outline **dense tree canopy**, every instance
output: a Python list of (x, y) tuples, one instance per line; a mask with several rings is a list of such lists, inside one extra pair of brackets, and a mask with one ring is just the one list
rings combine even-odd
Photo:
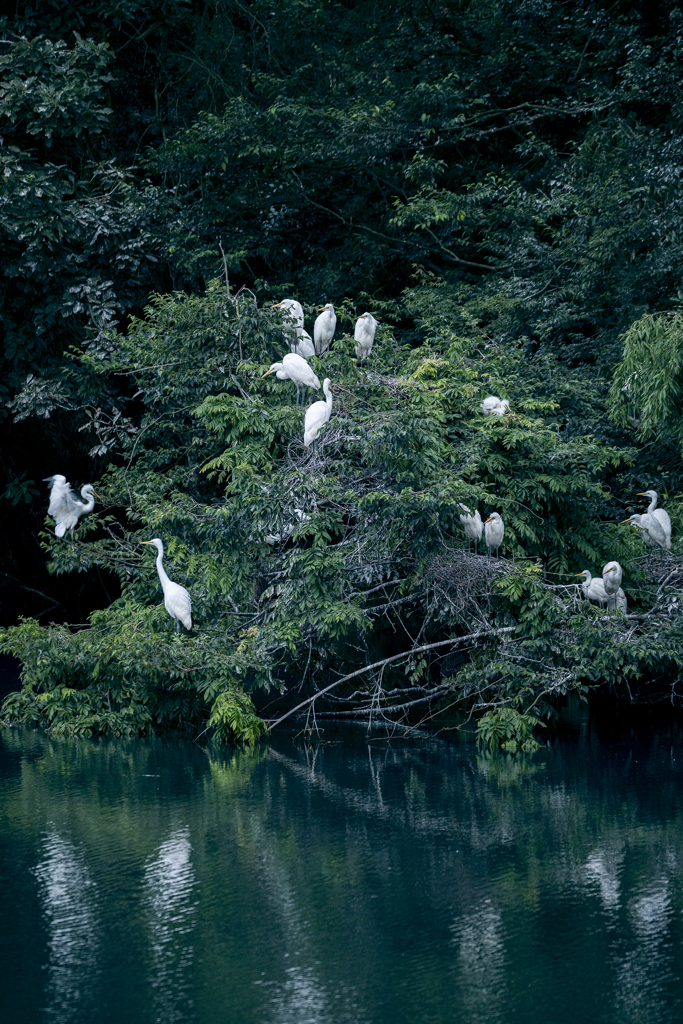
[[(640, 539), (616, 523), (640, 507), (635, 493), (654, 486), (679, 526), (680, 454), (681, 147), (683, 11), (676, 5), (529, 2), (377, 3), (265, 2), (70, 4), (55, 0), (39, 14), (25, 4), (1, 21), (0, 92), (2, 96), (0, 318), (3, 342), (3, 521), (10, 539), (1, 564), (5, 648), (22, 658), (27, 688), (9, 701), (9, 713), (54, 728), (123, 733), (166, 723), (254, 738), (261, 730), (249, 698), (297, 684), (309, 688), (396, 656), (359, 682), (388, 706), (492, 708), (511, 710), (543, 715), (566, 689), (608, 681), (627, 693), (674, 696), (683, 649), (678, 636), (676, 547), (661, 575), (645, 574)], [(309, 330), (318, 305), (332, 301), (340, 318), (331, 355), (311, 363), (334, 383), (334, 412), (315, 452), (304, 449), (292, 385), (261, 376), (287, 347), (281, 314), (270, 307), (285, 295), (304, 302)], [(588, 566), (595, 575), (609, 558), (619, 558), (637, 618), (613, 627), (577, 605), (570, 575)], [(105, 500), (66, 542), (46, 531), (44, 478), (59, 471), (78, 484), (91, 480)], [(151, 556), (139, 540), (163, 536), (170, 575), (192, 593), (196, 627), (178, 640), (163, 609)], [(503, 513), (506, 560), (462, 559), (461, 503)], [(381, 321), (370, 372), (357, 367), (351, 340), (355, 316), (368, 309)], [(489, 392), (510, 399), (510, 417), (482, 417), (478, 405)], [(333, 706), (349, 711), (354, 681)]]

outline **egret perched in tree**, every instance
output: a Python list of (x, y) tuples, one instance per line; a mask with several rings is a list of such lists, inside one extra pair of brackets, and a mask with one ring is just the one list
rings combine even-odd
[(323, 391), (326, 397), (326, 401), (318, 401), (314, 403), (307, 409), (305, 415), (304, 444), (307, 448), (315, 441), (321, 428), (330, 419), (333, 401), (329, 378), (325, 378), (323, 385)]
[(320, 315), (316, 318), (314, 326), (314, 335), (315, 351), (319, 356), (327, 352), (329, 348), (334, 335), (337, 319), (332, 302), (328, 303), (324, 306), (319, 308)]
[(469, 541), (473, 540), (475, 545), (475, 556), (477, 553), (477, 547), (482, 535), (483, 525), (479, 511), (475, 509), (474, 516), (466, 505), (459, 503), (459, 507), (465, 512), (465, 515), (460, 515), (459, 520), (463, 525), (464, 531), (468, 539), (468, 551), (469, 549)]
[(503, 540), (504, 534), (504, 523), (502, 518), (499, 513), (495, 512), (484, 522), (486, 544), (489, 554), (494, 547), (499, 558), (499, 548)]
[(620, 587), (622, 579), (622, 566), (616, 561), (611, 561), (605, 565), (602, 571), (603, 582), (608, 599), (608, 610), (613, 610), (616, 606), (616, 600)]
[[(285, 315), (284, 317), (286, 324), (285, 329), (290, 341), (290, 347), (293, 351), (297, 346), (297, 340), (299, 333), (304, 327), (304, 314), (302, 306), (297, 300), (286, 299), (271, 307), (274, 309), (282, 309)], [(303, 355), (305, 353), (301, 352), (299, 354)]]
[(639, 496), (646, 496), (651, 499), (647, 510), (647, 514), (654, 517), (661, 525), (664, 532), (664, 536), (665, 540), (664, 544), (660, 544), (660, 548), (664, 550), (669, 551), (671, 547), (671, 539), (672, 531), (670, 518), (668, 514), (665, 510), (657, 508), (658, 496), (656, 491), (650, 489), (645, 492), (639, 492)]
[(641, 515), (635, 513), (621, 523), (629, 523), (638, 529), (642, 539), (648, 549), (648, 564), (652, 547), (660, 547), (660, 554), (663, 549), (669, 550), (671, 544), (670, 539), (666, 534), (662, 523), (651, 514), (647, 513)]
[(362, 363), (365, 359), (369, 363), (369, 359), (373, 346), (375, 334), (378, 323), (375, 319), (369, 312), (366, 312), (357, 319), (354, 330), (354, 338), (357, 343), (355, 347), (356, 358)]
[(99, 497), (91, 484), (84, 485), (81, 489), (81, 496), (84, 500), (79, 500), (64, 476), (59, 474), (44, 479), (51, 484), (48, 514), (54, 518), (56, 523), (55, 534), (58, 538), (62, 538), (68, 529), (72, 535), (81, 516), (92, 511), (95, 503), (95, 497)]
[(302, 385), (318, 389), (320, 388), (320, 382), (317, 376), (304, 358), (297, 354), (289, 353), (284, 356), (281, 362), (273, 363), (263, 377), (265, 377), (274, 372), (279, 380), (291, 380), (296, 384), (297, 394), (297, 407), (299, 404), (300, 395), (303, 404), (303, 394)]
[(504, 415), (510, 411), (509, 401), (500, 399), (496, 396), (488, 396), (481, 403), (480, 408), (485, 415), (495, 415), (500, 416)]
[(187, 590), (182, 586), (170, 580), (163, 567), (164, 546), (162, 540), (157, 537), (149, 541), (144, 541), (140, 544), (156, 546), (158, 552), (156, 563), (157, 569), (164, 595), (164, 605), (169, 615), (174, 619), (177, 633), (179, 633), (179, 622), (182, 622), (187, 630), (191, 630), (192, 626), (191, 605), (191, 599)]
[[(579, 576), (584, 576), (585, 579), (581, 586), (584, 597), (599, 604), (602, 608), (608, 605), (608, 596), (603, 581), (599, 579), (594, 579), (589, 570), (585, 570), (574, 575)], [(616, 605), (619, 610), (627, 611), (627, 601), (623, 589), (619, 588), (616, 597)]]
[(296, 328), (296, 342), (293, 347), (293, 352), (306, 359), (315, 355), (315, 348), (310, 335), (304, 328)]

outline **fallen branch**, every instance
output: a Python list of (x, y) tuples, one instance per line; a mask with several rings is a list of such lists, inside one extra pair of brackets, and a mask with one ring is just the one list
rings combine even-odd
[(375, 669), (404, 658), (408, 658), (422, 652), (449, 645), (453, 645), (477, 639), (484, 636), (495, 636), (515, 631), (516, 626), (510, 626), (491, 631), (484, 631), (416, 647), (359, 669), (342, 677), (320, 690), (273, 722), (268, 722), (270, 730), (295, 713), (312, 704), (320, 697), (343, 683)]

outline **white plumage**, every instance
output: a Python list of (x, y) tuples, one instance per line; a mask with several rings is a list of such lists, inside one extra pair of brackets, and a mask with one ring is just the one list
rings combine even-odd
[(602, 571), (603, 584), (608, 598), (608, 610), (613, 610), (616, 606), (616, 599), (621, 585), (622, 577), (622, 566), (616, 561), (611, 561), (605, 565)]
[[(585, 576), (585, 579), (581, 586), (584, 597), (598, 604), (602, 607), (607, 607), (609, 599), (602, 579), (593, 578), (591, 574), (587, 569), (575, 575), (577, 576)], [(616, 595), (616, 608), (625, 612), (627, 609), (627, 600), (623, 589), (619, 588)]]
[(68, 529), (72, 534), (78, 523), (80, 517), (92, 511), (95, 503), (95, 497), (99, 497), (91, 484), (84, 485), (81, 489), (82, 502), (74, 492), (64, 476), (58, 473), (44, 480), (51, 484), (48, 514), (54, 518), (56, 523), (55, 534), (58, 538), (63, 538)]
[(474, 540), (475, 546), (475, 555), (477, 552), (477, 547), (482, 535), (483, 529), (483, 525), (479, 511), (475, 509), (474, 516), (466, 505), (459, 503), (459, 507), (465, 512), (465, 515), (460, 515), (459, 520), (463, 525), (464, 531), (469, 541)]
[(304, 438), (304, 446), (309, 447), (311, 443), (315, 441), (322, 426), (329, 420), (331, 415), (333, 402), (329, 378), (325, 378), (323, 385), (323, 391), (326, 397), (326, 401), (318, 401), (312, 404), (306, 411), (305, 417)]
[(334, 335), (337, 319), (332, 303), (328, 303), (324, 306), (319, 308), (320, 314), (316, 319), (314, 326), (314, 338), (315, 350), (318, 355), (326, 353), (329, 348)]
[(642, 539), (648, 549), (648, 561), (650, 554), (650, 549), (657, 546), (661, 549), (669, 549), (671, 544), (670, 537), (667, 537), (662, 522), (649, 513), (643, 514), (634, 514), (621, 522), (630, 524), (639, 530)]
[(296, 342), (293, 348), (293, 352), (306, 359), (315, 355), (315, 348), (310, 335), (304, 328), (296, 328)]
[[(304, 314), (302, 305), (296, 300), (290, 299), (285, 299), (271, 307), (274, 309), (282, 309), (284, 314), (283, 318), (285, 322), (285, 330), (290, 342), (290, 347), (292, 351), (296, 351), (298, 347), (297, 344), (300, 332), (304, 327)], [(304, 355), (303, 351), (298, 353)]]
[(488, 396), (481, 403), (480, 408), (485, 415), (494, 415), (501, 416), (511, 411), (508, 400), (502, 400), (496, 396)]
[(486, 546), (490, 553), (491, 549), (495, 548), (497, 555), (504, 536), (504, 522), (499, 513), (495, 512), (484, 522)]
[(263, 377), (265, 377), (274, 372), (279, 380), (290, 380), (296, 384), (297, 392), (297, 405), (298, 405), (302, 385), (318, 389), (320, 388), (320, 382), (316, 374), (303, 357), (294, 353), (289, 353), (284, 356), (281, 362), (273, 363)]
[(650, 498), (650, 504), (647, 510), (647, 514), (651, 516), (659, 522), (662, 528), (664, 539), (664, 544), (657, 540), (656, 543), (664, 550), (669, 551), (671, 548), (671, 542), (672, 530), (670, 517), (664, 509), (657, 508), (658, 496), (656, 491), (650, 489), (645, 492), (639, 492), (639, 496), (646, 496)]
[(149, 541), (144, 541), (140, 544), (156, 546), (158, 552), (156, 563), (157, 569), (164, 595), (164, 606), (170, 616), (174, 619), (176, 626), (176, 632), (179, 632), (179, 622), (182, 622), (186, 629), (192, 629), (191, 599), (187, 590), (182, 586), (170, 580), (163, 567), (164, 546), (162, 540), (157, 537)]
[(354, 330), (354, 339), (356, 343), (355, 349), (356, 357), (361, 363), (366, 359), (369, 363), (369, 359), (373, 346), (376, 330), (378, 323), (369, 312), (366, 312), (357, 319)]

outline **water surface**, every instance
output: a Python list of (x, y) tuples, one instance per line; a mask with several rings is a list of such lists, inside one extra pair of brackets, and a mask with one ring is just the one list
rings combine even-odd
[(84, 1022), (142, 1024), (196, 1021), (200, 1024), (366, 1024), (506, 1024), (510, 1022), (666, 1022), (683, 1018), (683, 740), (670, 730), (655, 733), (645, 741), (557, 740), (532, 758), (484, 757), (471, 747), (328, 726), (317, 743), (284, 733), (253, 753), (207, 750), (188, 742), (164, 740), (129, 742), (56, 741), (34, 732), (4, 729), (0, 734), (0, 941), (2, 1019), (18, 1024)]

